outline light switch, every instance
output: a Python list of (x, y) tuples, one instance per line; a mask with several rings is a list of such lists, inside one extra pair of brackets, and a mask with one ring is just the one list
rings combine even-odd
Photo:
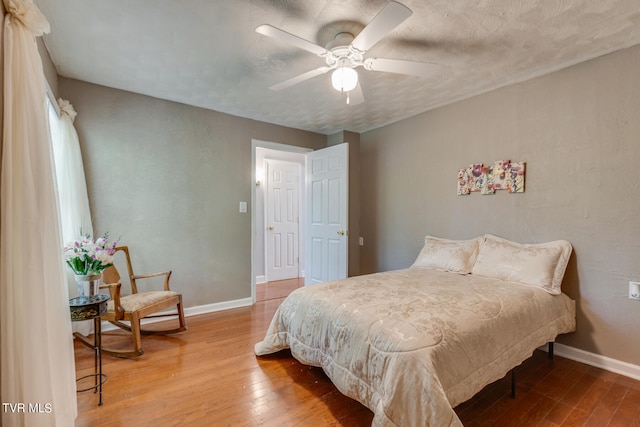
[(640, 300), (640, 282), (629, 281), (629, 298), (631, 299)]
[(242, 213), (246, 213), (247, 211), (247, 202), (241, 201), (239, 204), (239, 212)]

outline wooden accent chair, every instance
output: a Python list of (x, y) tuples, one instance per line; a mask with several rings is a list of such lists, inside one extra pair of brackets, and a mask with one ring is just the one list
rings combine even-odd
[[(187, 330), (182, 305), (182, 295), (169, 289), (169, 281), (172, 271), (167, 271), (140, 275), (134, 274), (128, 247), (122, 246), (116, 248), (116, 254), (120, 251), (124, 253), (131, 286), (131, 294), (125, 295), (121, 293), (121, 277), (115, 265), (109, 267), (102, 272), (102, 279), (104, 284), (100, 288), (109, 288), (111, 299), (108, 303), (108, 312), (100, 318), (106, 320), (119, 327), (130, 332), (133, 340), (133, 350), (120, 350), (102, 347), (102, 351), (107, 354), (120, 357), (135, 357), (143, 354), (141, 339), (141, 334), (152, 335), (161, 335), (177, 333)], [(140, 321), (144, 318), (162, 317), (164, 316), (177, 316), (179, 324), (177, 328), (158, 330), (147, 330), (141, 329)], [(138, 292), (136, 280), (150, 278), (164, 276), (164, 289), (160, 291)], [(151, 315), (174, 306), (177, 308), (177, 313)], [(89, 345), (87, 338), (78, 333), (76, 336)]]

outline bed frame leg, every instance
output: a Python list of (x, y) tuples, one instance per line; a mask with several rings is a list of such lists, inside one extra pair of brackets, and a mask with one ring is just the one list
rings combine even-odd
[[(514, 367), (511, 371), (511, 389), (510, 398), (515, 399), (516, 395), (516, 378), (515, 369)], [(548, 358), (549, 360), (553, 360), (554, 356), (554, 342), (548, 342)]]
[(511, 370), (511, 392), (510, 397), (513, 399), (515, 399), (516, 395), (516, 383), (515, 368)]

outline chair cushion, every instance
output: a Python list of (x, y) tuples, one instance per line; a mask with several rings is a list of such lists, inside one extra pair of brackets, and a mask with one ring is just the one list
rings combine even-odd
[[(120, 299), (121, 305), (124, 311), (129, 313), (140, 310), (140, 309), (159, 302), (165, 300), (172, 298), (180, 294), (173, 291), (153, 291), (151, 292), (145, 292), (123, 296)], [(114, 311), (114, 304), (113, 300), (108, 300), (108, 311)]]

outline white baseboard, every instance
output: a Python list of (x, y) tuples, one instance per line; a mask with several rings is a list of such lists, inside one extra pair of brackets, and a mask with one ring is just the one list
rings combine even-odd
[(632, 378), (636, 380), (640, 380), (640, 366), (601, 355), (589, 352), (579, 349), (560, 344), (555, 344), (554, 349), (554, 353), (566, 358), (580, 362), (609, 371)]
[(265, 275), (259, 275), (257, 276), (256, 277), (256, 284), (260, 284), (267, 283), (267, 279)]
[(210, 304), (199, 306), (191, 307), (184, 309), (186, 317), (197, 315), (210, 313), (224, 310), (242, 307), (251, 306), (253, 303), (251, 297), (241, 299)]
[[(572, 347), (558, 343), (554, 343), (554, 354), (572, 360), (632, 378), (636, 380), (640, 380), (640, 366), (625, 362)], [(541, 350), (547, 351), (546, 344)]]
[[(184, 311), (185, 317), (187, 317), (215, 312), (230, 309), (248, 306), (252, 305), (252, 297), (242, 299), (210, 304), (185, 308)], [(118, 330), (119, 328), (108, 322), (103, 321), (101, 327), (103, 332)], [(142, 325), (168, 320), (159, 316), (159, 318), (148, 318), (141, 321)], [(175, 309), (173, 310), (167, 310), (157, 313), (160, 314), (168, 314), (175, 313)]]

